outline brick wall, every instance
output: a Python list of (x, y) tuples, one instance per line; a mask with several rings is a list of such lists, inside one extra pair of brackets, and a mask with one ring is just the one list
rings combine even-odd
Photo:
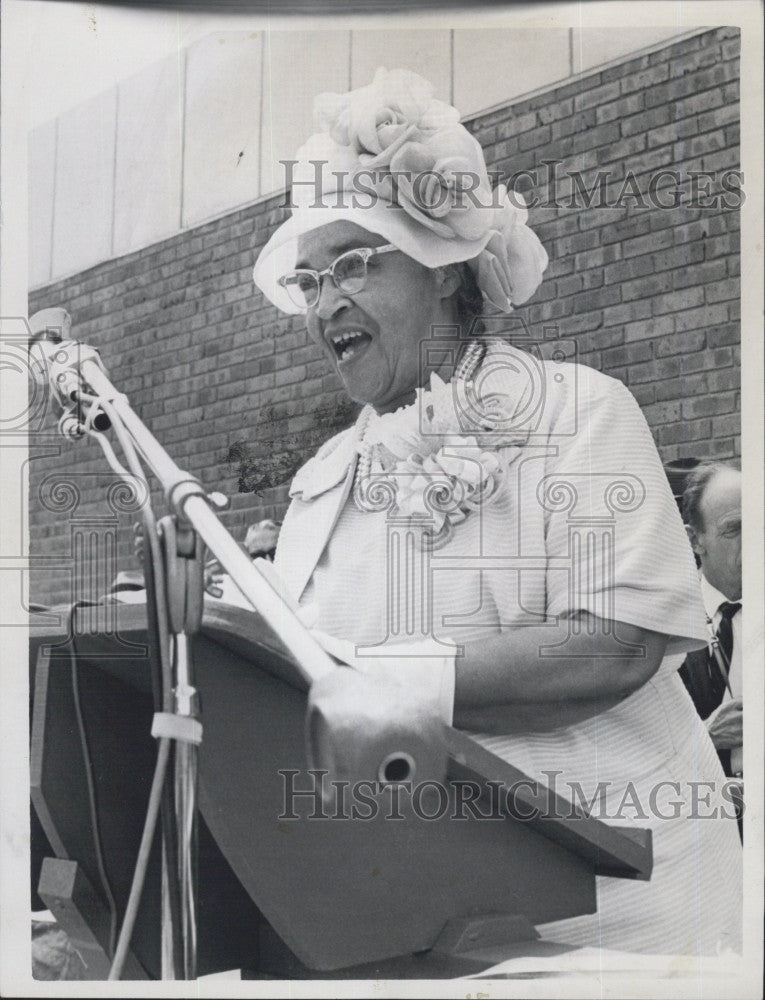
[[(532, 336), (550, 348), (574, 341), (578, 360), (623, 380), (641, 403), (664, 460), (686, 456), (732, 457), (739, 450), (739, 217), (736, 192), (723, 190), (723, 172), (739, 168), (738, 29), (719, 28), (700, 34), (467, 122), (484, 147), (490, 168), (512, 179), (532, 204), (530, 219), (552, 260), (544, 282), (530, 304), (517, 312)], [(72, 314), (76, 338), (98, 346), (113, 378), (179, 465), (197, 475), (206, 486), (235, 496), (224, 520), (239, 539), (250, 521), (283, 514), (290, 476), (324, 439), (351, 422), (355, 412), (328, 365), (308, 340), (300, 319), (281, 316), (253, 288), (250, 272), (258, 251), (286, 215), (279, 196), (32, 293), (29, 310), (63, 304)], [(115, 493), (98, 446), (91, 442), (65, 443), (53, 435), (54, 421), (50, 415), (30, 436), (30, 528), (32, 557), (46, 557), (46, 569), (32, 569), (31, 590), (34, 601), (70, 601), (74, 577), (76, 597), (100, 593), (116, 568), (132, 566), (130, 525), (138, 515)], [(693, 198), (691, 172), (714, 173), (714, 180), (700, 180)], [(650, 197), (650, 182), (659, 170), (679, 172), (661, 179)], [(95, 578), (91, 567), (96, 549), (105, 556)]]

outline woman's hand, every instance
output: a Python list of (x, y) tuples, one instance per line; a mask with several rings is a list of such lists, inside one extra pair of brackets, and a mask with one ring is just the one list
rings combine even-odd
[(402, 704), (410, 700), (428, 706), (445, 723), (452, 724), (454, 697), (454, 644), (449, 641), (439, 643), (423, 640), (387, 645), (384, 654), (376, 655), (363, 647), (357, 647), (355, 643), (329, 635), (317, 629), (311, 629), (312, 634), (323, 648), (339, 663), (351, 666), (354, 670), (380, 682), (385, 690), (394, 683)]
[(665, 635), (620, 622), (607, 622), (585, 612), (575, 618), (562, 618), (554, 625), (516, 626), (478, 641), (466, 643), (463, 656), (456, 660), (455, 726), (485, 732), (507, 733), (549, 730), (573, 724), (608, 710), (636, 691), (652, 677), (661, 664), (667, 640)]

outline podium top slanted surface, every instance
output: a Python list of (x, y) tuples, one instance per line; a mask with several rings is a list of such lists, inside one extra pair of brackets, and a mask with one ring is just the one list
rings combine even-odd
[[(101, 656), (105, 665), (113, 664), (112, 669), (139, 686), (146, 688), (146, 678), (142, 675), (148, 663), (148, 649), (146, 643), (147, 616), (145, 603), (126, 603), (112, 601), (77, 608), (74, 635), (76, 646), (90, 657)], [(243, 607), (205, 599), (202, 634), (246, 659), (257, 655), (257, 667), (272, 672), (285, 683), (300, 690), (306, 690), (306, 683), (283, 644), (258, 614)], [(41, 645), (49, 647), (52, 655), (68, 656), (71, 627), (69, 623), (70, 606), (57, 606), (30, 615), (30, 650), (36, 652)], [(119, 671), (118, 661), (145, 662), (141, 669)]]

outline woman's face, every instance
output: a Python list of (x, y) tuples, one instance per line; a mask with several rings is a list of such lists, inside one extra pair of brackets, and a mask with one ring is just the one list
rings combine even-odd
[[(307, 330), (312, 340), (320, 345), (338, 372), (350, 396), (357, 401), (371, 404), (379, 412), (388, 412), (414, 400), (414, 389), (424, 384), (427, 373), (421, 363), (421, 345), (430, 335), (432, 326), (453, 322), (450, 298), (454, 290), (454, 278), (447, 269), (428, 269), (401, 252), (390, 252), (369, 258), (366, 285), (357, 293), (348, 296), (337, 289), (329, 275), (323, 277), (319, 300), (307, 312)], [(297, 266), (321, 271), (348, 249), (382, 246), (387, 240), (348, 221), (341, 220), (307, 233), (300, 240)], [(362, 333), (348, 344), (337, 342), (340, 335), (350, 333)]]

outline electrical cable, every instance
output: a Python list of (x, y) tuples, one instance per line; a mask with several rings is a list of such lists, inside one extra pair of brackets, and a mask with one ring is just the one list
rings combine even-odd
[[(156, 710), (172, 711), (172, 666), (169, 655), (170, 637), (167, 628), (167, 611), (162, 558), (159, 546), (156, 523), (152, 509), (147, 502), (141, 510), (146, 545), (143, 549), (144, 580), (147, 591), (147, 611), (151, 607), (154, 630), (159, 656), (159, 684), (152, 683)], [(123, 478), (146, 482), (143, 468), (119, 415), (109, 403), (97, 397), (80, 393), (78, 398), (91, 404), (84, 427), (86, 433), (98, 441), (111, 468)], [(160, 804), (163, 827), (163, 846), (167, 871), (172, 874), (167, 881), (171, 928), (174, 973), (178, 970), (182, 944), (180, 921), (181, 895), (177, 881), (172, 875), (177, 869), (177, 852), (174, 833), (172, 787), (167, 779), (167, 765), (172, 747), (168, 745), (157, 759), (152, 787), (153, 792), (161, 765), (162, 775)], [(144, 861), (140, 848), (118, 944), (120, 962), (116, 954), (109, 977), (119, 979), (132, 935), (144, 882), (148, 857)], [(97, 406), (108, 416), (119, 441), (130, 471), (120, 463), (110, 443), (101, 433), (91, 430)], [(150, 851), (156, 827), (156, 808), (150, 793), (149, 807), (144, 826), (142, 848), (147, 839)]]
[[(149, 646), (155, 711), (162, 711), (163, 699), (161, 669), (154, 656), (160, 641), (156, 603), (155, 568), (152, 561), (150, 546), (144, 546), (141, 550), (147, 598), (147, 630), (150, 641)], [(162, 842), (166, 873), (172, 873), (178, 870), (176, 831), (174, 816), (174, 789), (169, 777), (175, 749), (171, 744), (169, 769), (163, 788), (160, 816), (161, 826), (163, 831)], [(176, 979), (183, 951), (181, 927), (181, 894), (177, 879), (170, 877), (165, 882), (170, 918), (169, 922), (171, 934), (173, 971)], [(162, 565), (157, 568), (162, 574)]]
[(85, 424), (85, 434), (97, 441), (103, 451), (109, 465), (116, 474), (124, 478), (130, 478), (131, 474), (119, 461), (109, 441), (104, 437), (102, 432), (95, 431), (89, 428)]
[[(144, 539), (149, 543), (144, 549), (144, 576), (147, 587), (147, 609), (151, 605), (153, 612), (152, 618), (158, 634), (161, 674), (160, 686), (162, 711), (172, 713), (174, 709), (172, 664), (170, 654), (170, 636), (167, 626), (169, 615), (166, 598), (166, 585), (156, 523), (151, 507), (147, 504), (141, 509), (144, 526)], [(172, 939), (173, 964), (176, 976), (180, 967), (182, 954), (181, 917), (182, 908), (180, 887), (174, 875), (178, 870), (177, 826), (175, 822), (174, 786), (167, 779), (162, 806), (163, 847), (166, 869), (170, 876), (167, 880), (167, 893)], [(99, 399), (99, 404), (111, 422), (133, 476), (139, 479), (145, 479), (143, 468), (119, 414), (110, 403)]]
[(81, 704), (78, 661), (74, 637), (75, 611), (79, 607), (92, 605), (78, 601), (71, 605), (68, 618), (68, 640), (67, 647), (71, 668), (72, 693), (85, 773), (90, 823), (97, 867), (100, 881), (106, 898), (110, 916), (110, 926), (108, 952), (110, 956), (114, 956), (117, 931), (117, 908), (115, 899), (105, 866), (98, 813), (96, 792), (91, 755)]
[[(140, 510), (144, 528), (144, 537), (148, 544), (148, 551), (144, 550), (148, 556), (153, 571), (152, 576), (157, 613), (157, 623), (159, 635), (159, 651), (162, 680), (162, 711), (172, 711), (172, 667), (169, 660), (170, 635), (166, 627), (167, 611), (161, 553), (159, 547), (156, 522), (150, 506), (147, 502)], [(109, 415), (129, 466), (129, 471), (121, 465), (111, 445), (99, 432), (85, 431), (97, 440), (103, 451), (108, 463), (115, 473), (128, 480), (132, 477), (137, 482), (146, 481), (144, 471), (116, 412), (112, 411)], [(105, 412), (110, 408), (107, 403), (104, 407)]]
[[(161, 576), (162, 558), (159, 546), (156, 521), (148, 503), (141, 510), (144, 523), (144, 535), (150, 547), (152, 562), (157, 569), (155, 595), (157, 603), (158, 621), (161, 641), (160, 648), (163, 682), (163, 711), (172, 711), (172, 666), (169, 659), (170, 636), (166, 626), (168, 619), (168, 612), (165, 593), (164, 580)], [(116, 409), (105, 400), (99, 399), (98, 404), (110, 419), (126, 460), (130, 473), (138, 482), (147, 480), (132, 442)]]
[(122, 974), (139, 906), (162, 797), (163, 789), (166, 779), (170, 748), (170, 738), (162, 737), (159, 741), (157, 760), (150, 792), (148, 808), (133, 879), (117, 947), (109, 974), (109, 981), (119, 980)]
[[(182, 835), (184, 843), (194, 844), (194, 815), (177, 815), (176, 795), (186, 802), (189, 798), (186, 786), (189, 781), (196, 782), (196, 765), (192, 769), (189, 759), (181, 770), (183, 779), (176, 770), (175, 796), (166, 771), (172, 753), (176, 756), (176, 768), (180, 759), (186, 760), (188, 748), (175, 746), (171, 744), (158, 756), (141, 845), (115, 957), (109, 979), (120, 979), (136, 919), (158, 813), (162, 809), (166, 870), (170, 876), (167, 881), (172, 933), (172, 959), (175, 975), (182, 967), (185, 978), (189, 978), (189, 968), (196, 969), (196, 957), (190, 958), (184, 942), (188, 936), (196, 942), (195, 909), (188, 902), (194, 889), (193, 861), (194, 847), (184, 854), (183, 872), (179, 870), (179, 847), (174, 838)], [(151, 508), (147, 505), (141, 509), (146, 543), (143, 550), (145, 564), (144, 573), (148, 599), (153, 596), (156, 613), (155, 622), (158, 639), (161, 681), (159, 686), (164, 711), (174, 712), (173, 683), (173, 658), (170, 654), (170, 640), (164, 568), (156, 524)], [(96, 417), (101, 410), (117, 435), (129, 472), (122, 466), (110, 444), (99, 434), (98, 439), (108, 463), (126, 481), (132, 476), (138, 481), (146, 481), (138, 453), (146, 458), (138, 442), (133, 441), (116, 407), (100, 395), (78, 394), (78, 416), (82, 402), (90, 405), (83, 424), (83, 431), (92, 436)], [(161, 764), (163, 781), (158, 785)], [(156, 787), (160, 788), (158, 802), (155, 795)], [(172, 822), (174, 812), (177, 820)]]

